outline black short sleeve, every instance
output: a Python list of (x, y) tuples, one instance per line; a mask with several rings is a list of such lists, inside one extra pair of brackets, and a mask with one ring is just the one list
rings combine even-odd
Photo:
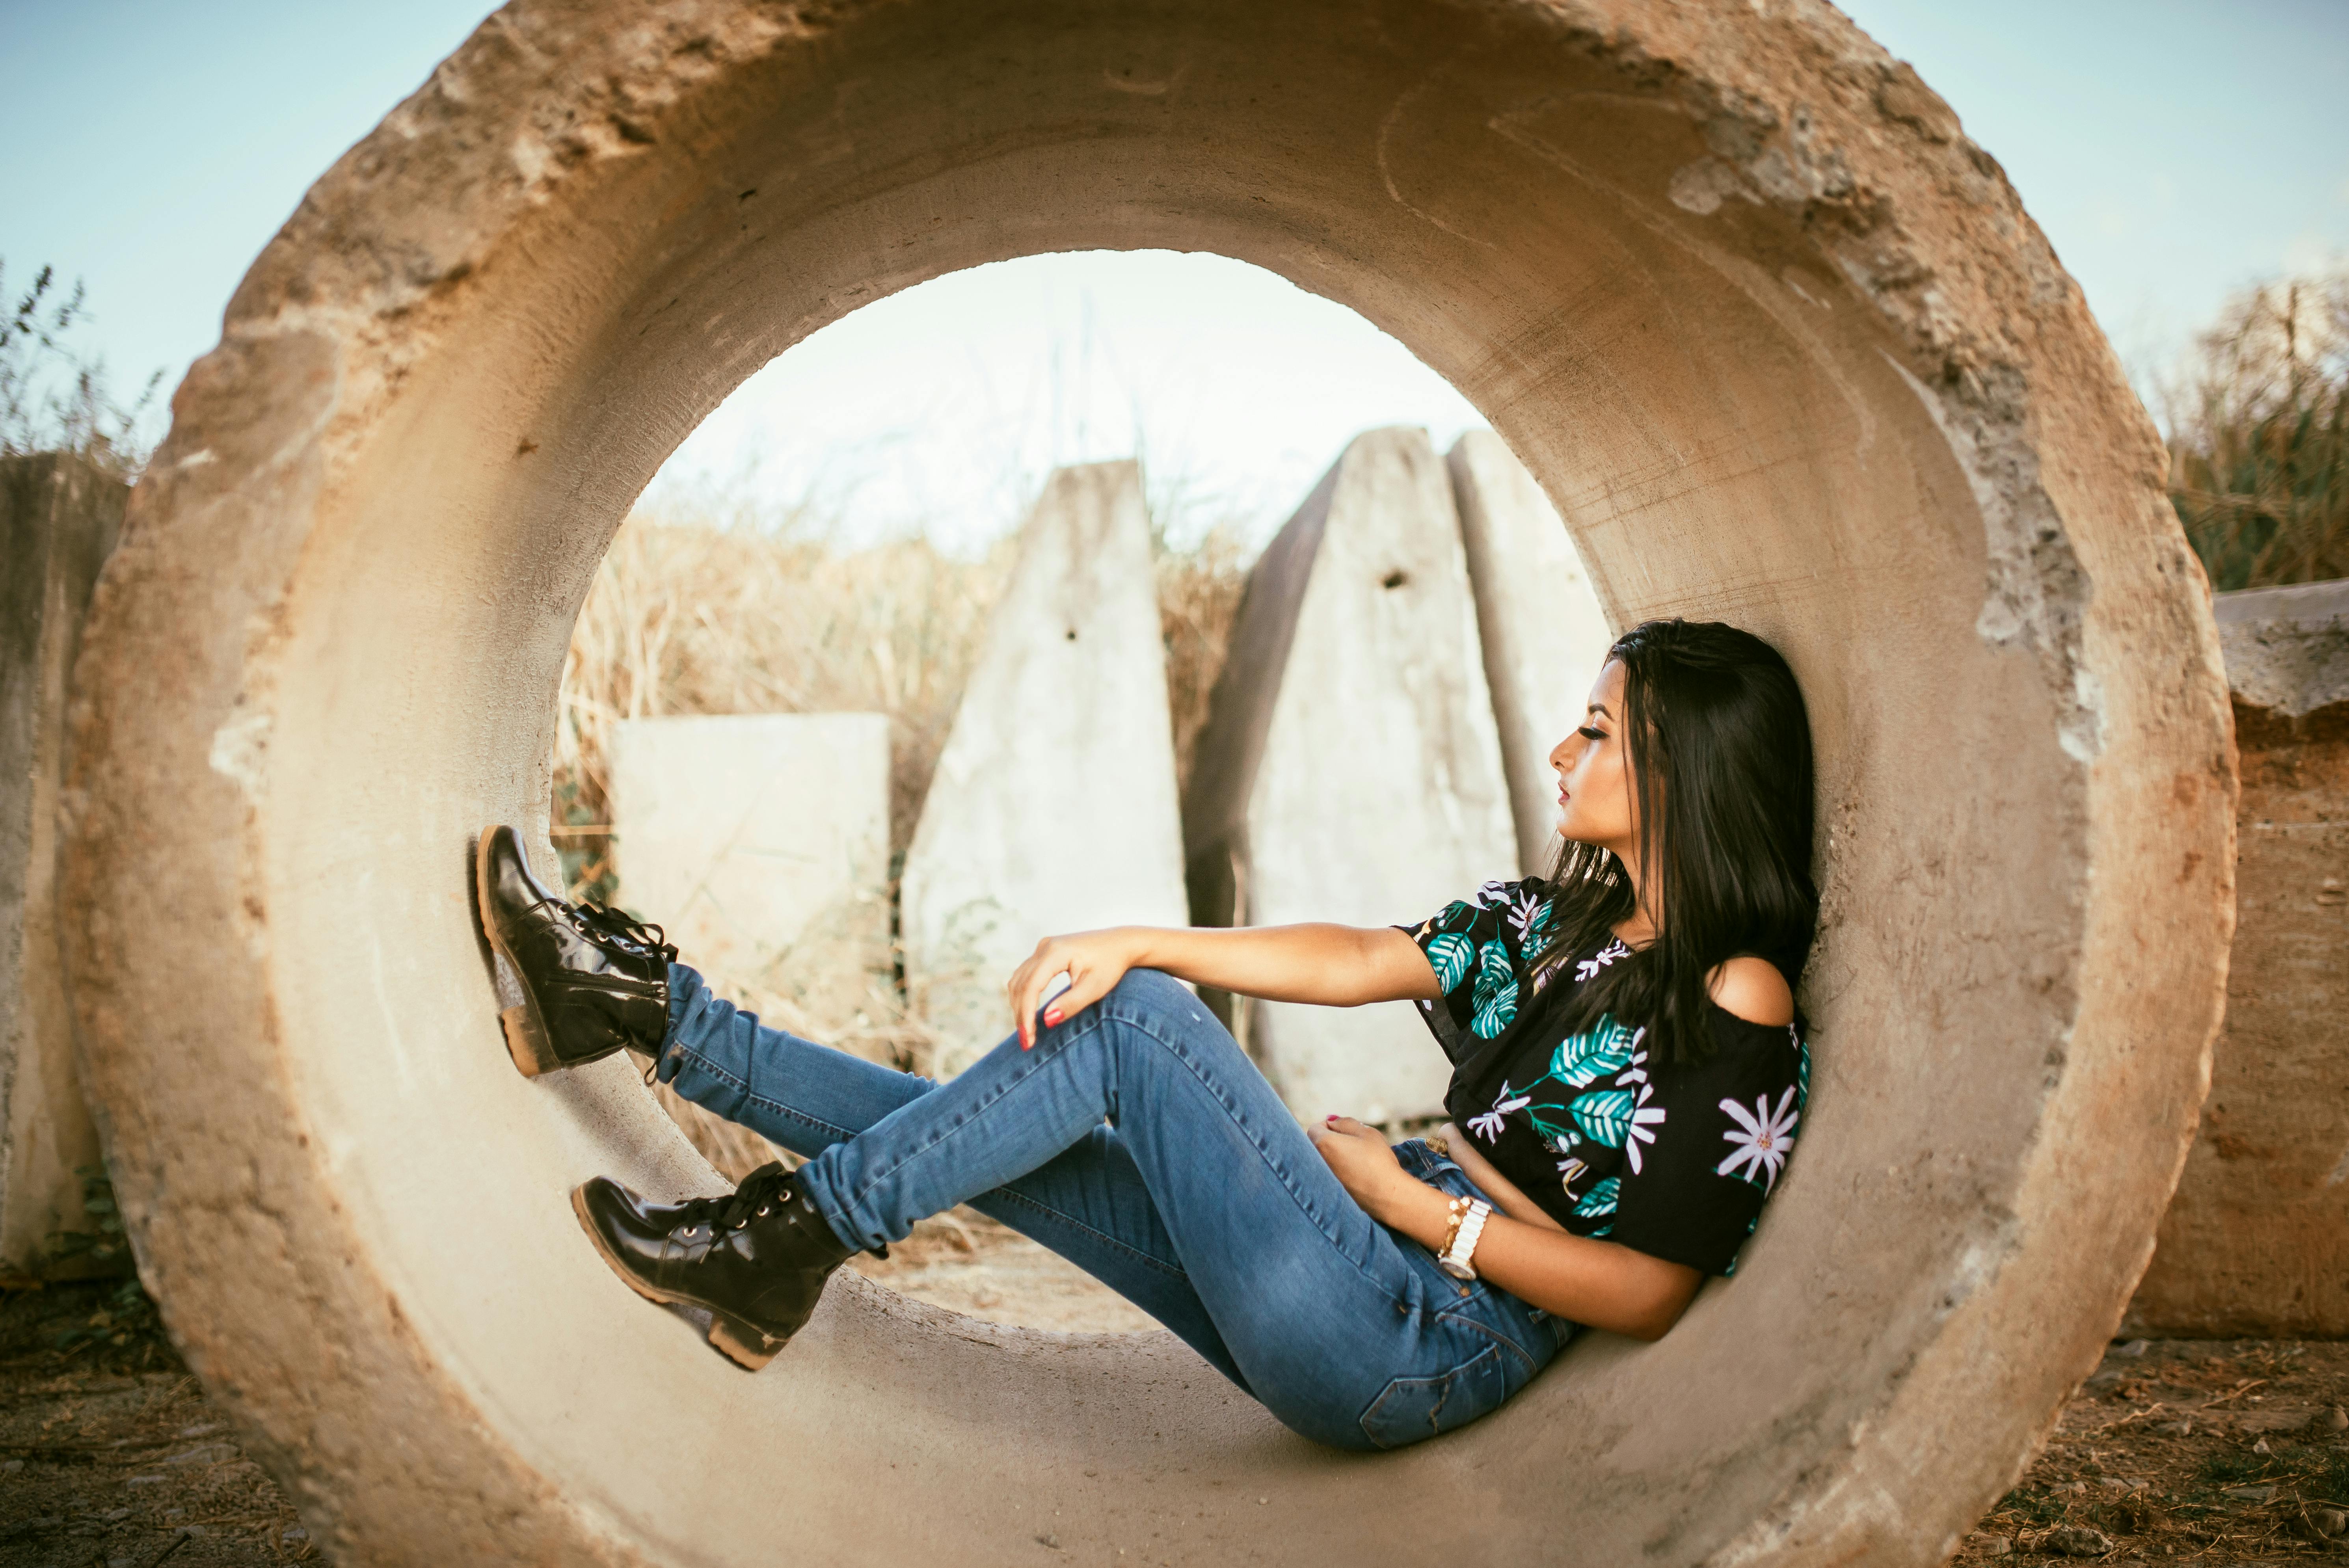
[(1715, 1051), (1706, 1062), (1650, 1069), (1651, 1082), (1627, 1085), (1653, 1115), (1644, 1147), (1627, 1148), (1610, 1239), (1644, 1253), (1711, 1274), (1728, 1274), (1794, 1148), (1803, 1109), (1806, 1055), (1795, 1028), (1751, 1023), (1716, 1007), (1710, 1010)]
[(1421, 1005), (1432, 1030), (1453, 1060), (1506, 1029), (1534, 987), (1527, 954), (1539, 953), (1549, 939), (1554, 906), (1549, 887), (1538, 879), (1485, 883), (1469, 899), (1455, 901), (1415, 927), (1403, 927), (1425, 954), (1444, 993), (1438, 1001)]

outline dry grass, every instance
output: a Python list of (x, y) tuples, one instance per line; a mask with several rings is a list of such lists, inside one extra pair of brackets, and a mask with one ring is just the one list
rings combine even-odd
[(2203, 340), (2190, 370), (2161, 396), (2171, 429), (2171, 489), (2182, 523), (2215, 588), (2225, 590), (2349, 577), (2349, 273), (2268, 285), (2240, 298)]
[(1160, 554), (1157, 565), (1157, 588), (1166, 658), (1178, 789), (1187, 789), (1198, 735), (1206, 724), (1212, 689), (1225, 659), (1248, 565), (1247, 553), (1230, 532), (1220, 530), (1208, 532), (1195, 551)]
[(892, 723), (892, 856), (906, 845), (933, 769), (1010, 562), (1008, 544), (979, 562), (957, 561), (917, 540), (848, 552), (761, 532), (636, 517), (620, 530), (583, 608), (566, 660), (555, 756), (556, 829), (574, 890), (609, 891), (605, 751), (614, 721), (667, 715), (859, 711), (886, 713)]

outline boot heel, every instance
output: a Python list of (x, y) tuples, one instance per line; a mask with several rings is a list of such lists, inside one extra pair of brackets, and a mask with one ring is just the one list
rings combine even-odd
[(706, 1341), (714, 1348), (746, 1369), (756, 1373), (770, 1363), (789, 1340), (766, 1334), (725, 1314), (713, 1310)]
[(526, 1002), (501, 1012), (502, 1027), (512, 1063), (525, 1078), (533, 1078), (561, 1065), (530, 1004)]

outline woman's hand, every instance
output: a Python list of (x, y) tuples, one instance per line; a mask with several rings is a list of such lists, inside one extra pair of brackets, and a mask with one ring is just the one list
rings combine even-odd
[(1412, 1197), (1436, 1191), (1403, 1170), (1389, 1141), (1378, 1130), (1350, 1117), (1329, 1116), (1323, 1128), (1310, 1130), (1309, 1137), (1343, 1187), (1372, 1218), (1385, 1224), (1397, 1224)]
[(1032, 1048), (1038, 1012), (1052, 982), (1065, 972), (1071, 982), (1069, 988), (1052, 998), (1050, 1009), (1043, 1014), (1043, 1026), (1050, 1028), (1104, 996), (1146, 952), (1144, 928), (1122, 927), (1044, 938), (1007, 983), (1006, 993), (1023, 1050)]

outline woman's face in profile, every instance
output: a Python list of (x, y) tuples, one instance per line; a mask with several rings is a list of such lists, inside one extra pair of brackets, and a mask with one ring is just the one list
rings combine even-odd
[(1619, 661), (1609, 660), (1589, 692), (1584, 724), (1560, 741), (1548, 758), (1559, 779), (1559, 835), (1568, 840), (1610, 849), (1629, 856), (1635, 835), (1630, 766), (1620, 732), (1626, 671)]

